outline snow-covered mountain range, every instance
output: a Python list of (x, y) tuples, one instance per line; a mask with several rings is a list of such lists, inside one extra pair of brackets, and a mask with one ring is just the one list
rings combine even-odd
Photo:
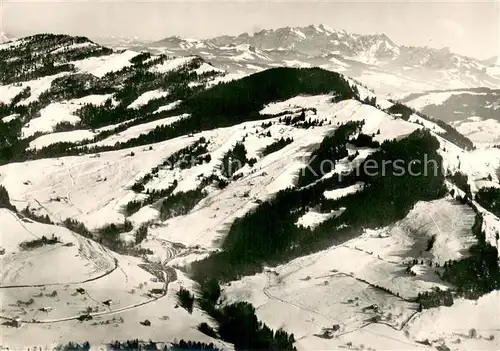
[[(344, 73), (361, 66), (389, 86), (394, 82), (381, 72), (398, 61), (417, 62), (431, 71), (477, 70), (474, 61), (448, 62), (443, 56), (454, 54), (428, 49), (428, 61), (422, 62), (407, 54), (415, 49), (399, 47), (384, 36), (358, 37), (317, 25), (200, 41), (170, 38), (150, 46), (146, 52), (138, 49), (113, 50), (82, 37), (42, 34), (0, 45), (0, 347), (14, 349), (68, 347), (86, 350), (90, 347), (108, 349), (143, 349), (278, 350), (348, 349), (355, 350), (499, 350), (500, 334), (498, 327), (500, 276), (498, 246), (500, 228), (499, 183), (500, 147), (475, 143), (438, 117), (417, 111), (432, 104), (418, 102), (430, 94), (407, 96), (409, 105), (379, 95)], [(341, 38), (351, 46), (331, 43), (346, 54), (318, 52), (320, 45), (303, 44), (303, 37)], [(313, 66), (325, 59), (333, 64), (326, 68), (272, 67), (288, 59)], [(395, 165), (396, 161), (406, 169), (401, 175)], [(259, 66), (251, 75), (249, 65)]]
[[(305, 27), (287, 27), (231, 36), (227, 35), (203, 40), (185, 38), (174, 36), (152, 43), (130, 43), (127, 47), (147, 49), (156, 52), (179, 55), (198, 55), (211, 62), (216, 66), (232, 72), (253, 72), (276, 66), (304, 67), (317, 66), (343, 72), (376, 89), (380, 93), (420, 92), (426, 90), (484, 87), (498, 88), (500, 78), (490, 63), (453, 53), (448, 48), (438, 49), (427, 47), (414, 47), (397, 44), (384, 34), (364, 35), (349, 33), (343, 30), (336, 30), (324, 25), (312, 25)], [(125, 43), (121, 42), (117, 45), (123, 47)]]

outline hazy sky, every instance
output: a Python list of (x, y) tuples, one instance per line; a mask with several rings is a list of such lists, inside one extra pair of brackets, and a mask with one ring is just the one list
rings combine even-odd
[(334, 28), (362, 34), (375, 33), (385, 33), (398, 44), (439, 47), (449, 46), (455, 52), (483, 59), (500, 54), (499, 18), (500, 14), (499, 2), (493, 1), (471, 1), (467, 2), (453, 1), (440, 2), (432, 1), (353, 2), (329, 1), (225, 1), (139, 1), (135, 0), (123, 1), (30, 1), (0, 0), (0, 28), (15, 35), (25, 35), (41, 32), (56, 32), (91, 36), (136, 36), (143, 39), (158, 39), (173, 35), (202, 38), (284, 26), (300, 26), (322, 23)]

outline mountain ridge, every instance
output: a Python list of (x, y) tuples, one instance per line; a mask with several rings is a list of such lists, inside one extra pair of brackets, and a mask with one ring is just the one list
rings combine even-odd
[[(275, 40), (271, 47), (266, 47), (267, 43), (262, 41), (268, 36), (274, 36), (285, 41), (290, 37), (297, 40), (304, 41), (312, 40), (315, 37), (328, 37), (335, 40), (343, 39), (347, 39), (352, 42), (358, 40), (362, 43), (369, 43), (374, 41), (390, 50), (394, 48), (394, 55), (402, 48), (417, 49), (425, 51), (440, 53), (444, 52), (477, 61), (478, 59), (454, 53), (447, 47), (439, 48), (433, 48), (426, 46), (413, 46), (402, 44), (398, 45), (384, 33), (376, 34), (364, 34), (350, 33), (344, 30), (335, 30), (323, 24), (299, 27), (301, 26), (290, 26), (273, 29), (263, 29), (260, 31), (252, 33), (247, 32), (234, 35), (226, 35), (200, 39), (185, 39), (181, 36), (176, 35), (148, 43), (155, 46), (161, 45), (162, 41), (172, 38), (194, 42), (201, 44), (212, 43), (219, 45), (224, 44), (234, 44), (236, 45), (244, 43), (249, 44), (259, 49), (280, 49), (279, 40)], [(289, 49), (293, 47), (281, 47), (281, 49)], [(327, 52), (336, 51), (326, 48)]]
[[(158, 41), (138, 45), (137, 48), (146, 49), (152, 52), (179, 55), (197, 54), (220, 68), (234, 73), (243, 72), (249, 73), (275, 66), (303, 67), (318, 66), (336, 71), (344, 72), (383, 94), (393, 94), (426, 90), (480, 87), (485, 86), (493, 88), (500, 84), (499, 74), (479, 60), (454, 53), (448, 48), (417, 47), (397, 44), (384, 34), (373, 34), (365, 35), (349, 33), (343, 30), (335, 30), (323, 25), (311, 25), (303, 27), (284, 27), (270, 30), (264, 29), (254, 33), (242, 33), (238, 35), (226, 35), (205, 39), (184, 39), (179, 36), (168, 37)], [(388, 84), (383, 81), (390, 81), (394, 83)]]

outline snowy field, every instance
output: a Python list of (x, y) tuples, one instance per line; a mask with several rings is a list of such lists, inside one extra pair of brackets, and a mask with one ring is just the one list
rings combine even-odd
[[(21, 209), (28, 205), (33, 209), (37, 209), (57, 221), (72, 218), (82, 221), (91, 228), (96, 228), (112, 222), (119, 223), (123, 222), (124, 217), (121, 213), (121, 207), (136, 196), (129, 188), (140, 173), (148, 170), (159, 163), (170, 154), (192, 143), (194, 139), (187, 137), (183, 137), (156, 144), (151, 151), (146, 147), (138, 147), (119, 151), (107, 152), (97, 155), (87, 155), (38, 160), (21, 163), (8, 164), (0, 167), (0, 183), (8, 189), (13, 204)], [(136, 153), (134, 157), (129, 156), (132, 152)]]
[(471, 117), (465, 120), (453, 122), (453, 126), (462, 134), (466, 136), (471, 140), (478, 146), (486, 147), (491, 145), (500, 144), (500, 122), (494, 119), (488, 119), (484, 120), (479, 117)]
[(25, 138), (32, 136), (37, 132), (52, 132), (54, 127), (59, 123), (66, 122), (74, 124), (80, 121), (80, 118), (73, 114), (82, 106), (64, 103), (51, 103), (50, 105), (40, 110), (40, 117), (34, 118), (27, 123), (22, 129), (22, 136)]
[[(302, 350), (347, 348), (349, 342), (358, 347), (363, 344), (365, 349), (369, 347), (392, 350), (420, 349), (424, 346), (417, 343), (421, 335), (404, 334), (408, 323), (415, 315), (416, 305), (412, 301), (420, 291), (425, 291), (434, 286), (447, 288), (428, 264), (429, 261), (443, 263), (446, 259), (459, 259), (475, 240), (470, 230), (474, 220), (474, 213), (470, 208), (447, 199), (418, 203), (406, 218), (389, 227), (376, 230), (368, 230), (361, 236), (312, 255), (305, 256), (261, 273), (232, 282), (224, 286), (226, 302), (245, 300), (255, 305), (258, 317), (272, 328), (284, 327), (288, 331), (294, 333), (298, 348)], [(431, 251), (425, 251), (428, 241), (435, 234), (437, 239)], [(415, 276), (403, 274), (407, 266), (419, 273)], [(429, 331), (433, 323), (429, 321), (423, 331)], [(389, 290), (391, 294), (374, 287), (381, 286)], [(414, 265), (410, 262), (416, 257), (420, 264)], [(373, 333), (382, 339), (365, 336)]]
[[(72, 124), (80, 123), (80, 118), (74, 113), (86, 104), (102, 105), (107, 100), (112, 98), (111, 94), (103, 95), (89, 95), (78, 99), (74, 99), (62, 102), (54, 102), (45, 107), (40, 110), (40, 115), (32, 119), (24, 125), (21, 131), (23, 137), (26, 138), (31, 136), (38, 132), (47, 133), (53, 132), (54, 128), (58, 123), (65, 122)], [(30, 144), (30, 148), (46, 146), (59, 141), (63, 141), (66, 135), (69, 139), (65, 141), (80, 141), (82, 135), (89, 136), (90, 131), (79, 131), (74, 133), (62, 135), (47, 135), (40, 141), (36, 138), (34, 143)], [(57, 141), (50, 141), (53, 139)]]
[(29, 149), (40, 149), (55, 143), (64, 142), (79, 142), (88, 139), (92, 139), (96, 134), (89, 130), (73, 130), (75, 131), (62, 132), (46, 134), (39, 137), (30, 142)]
[[(207, 319), (196, 307), (192, 315), (181, 308), (175, 308), (177, 302), (176, 293), (182, 285), (189, 287), (192, 283), (182, 273), (150, 264), (149, 272), (138, 266), (140, 259), (122, 256), (108, 250), (96, 243), (73, 233), (62, 227), (37, 223), (0, 208), (1, 238), (5, 254), (0, 257), (2, 269), (0, 280), (0, 299), (3, 303), (0, 315), (3, 322), (18, 318), (23, 324), (22, 328), (2, 326), (2, 344), (9, 345), (11, 349), (25, 349), (28, 345), (50, 347), (70, 341), (88, 341), (93, 344), (110, 343), (110, 334), (115, 339), (124, 340), (133, 338), (172, 341), (182, 338), (220, 344), (196, 330), (196, 326)], [(49, 239), (53, 233), (62, 242), (33, 249), (20, 251), (19, 243), (46, 235)], [(87, 314), (93, 316), (90, 321), (78, 322), (77, 317)], [(139, 323), (149, 319), (152, 327), (146, 327)], [(157, 294), (151, 291), (158, 288)]]
[(48, 90), (54, 80), (68, 74), (63, 72), (55, 75), (47, 76), (36, 79), (19, 83), (14, 83), (6, 85), (0, 85), (0, 102), (8, 104), (9, 103), (19, 94), (29, 87), (30, 89), (30, 96), (27, 98), (22, 100), (17, 104), (22, 105), (27, 105), (33, 102), (37, 101), (41, 94)]

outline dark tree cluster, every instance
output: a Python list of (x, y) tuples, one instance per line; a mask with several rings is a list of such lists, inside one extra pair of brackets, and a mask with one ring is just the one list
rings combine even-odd
[(20, 245), (21, 249), (26, 250), (34, 249), (40, 247), (47, 245), (53, 245), (61, 242), (58, 237), (52, 235), (51, 239), (44, 236), (41, 237), (41, 238), (23, 242)]
[(86, 227), (83, 223), (71, 218), (66, 218), (68, 219), (64, 220), (62, 224), (68, 229), (85, 237), (89, 238), (93, 238), (93, 233), (89, 230)]
[(391, 107), (387, 109), (387, 112), (391, 114), (395, 115), (407, 121), (408, 121), (410, 117), (415, 111), (407, 106), (400, 103), (394, 103)]
[(4, 186), (0, 185), (0, 208), (6, 208), (15, 212), (16, 210), (15, 208), (10, 202), (9, 194)]
[(472, 194), (470, 186), (468, 183), (468, 179), (467, 175), (464, 174), (459, 171), (456, 171), (456, 172), (448, 176), (447, 178), (461, 190), (470, 198), (472, 198)]
[(222, 307), (217, 306), (221, 291), (217, 281), (212, 278), (203, 282), (201, 286), (200, 298), (198, 304), (217, 322), (218, 326), (217, 332), (222, 340), (232, 343), (237, 350), (276, 350), (274, 351), (297, 350), (294, 346), (295, 339), (293, 334), (289, 334), (282, 329), (274, 331), (265, 324), (259, 321), (255, 314), (255, 309), (250, 303), (242, 302), (226, 305)]
[(431, 117), (415, 110), (405, 105), (398, 102), (390, 101), (394, 104), (386, 111), (389, 113), (400, 117), (405, 120), (409, 120), (410, 117), (413, 113), (424, 119), (437, 125), (441, 128), (445, 130), (444, 134), (440, 134), (443, 138), (460, 147), (466, 150), (474, 150), (475, 148), (474, 143), (469, 139), (462, 134), (457, 131), (454, 127), (447, 123), (442, 120)]
[(135, 235), (135, 244), (137, 245), (141, 243), (144, 239), (146, 239), (148, 232), (148, 226), (147, 224), (143, 224), (136, 230)]
[(177, 293), (177, 296), (178, 304), (191, 314), (193, 310), (194, 302), (195, 298), (193, 294), (187, 289), (181, 287)]
[[(170, 351), (193, 350), (202, 351), (200, 350), (215, 351), (222, 351), (216, 347), (213, 343), (209, 343), (199, 342), (181, 339), (182, 340), (173, 342), (172, 345), (159, 346), (157, 342), (151, 341), (146, 342), (138, 339), (131, 339), (133, 340), (119, 341), (115, 341), (107, 345), (110, 351)], [(75, 342), (70, 342), (63, 345), (59, 345), (53, 349), (56, 351), (89, 351), (92, 345), (88, 342), (79, 343)]]
[(218, 338), (217, 332), (209, 325), (205, 322), (203, 322), (199, 324), (197, 328), (200, 332), (204, 333), (204, 334), (213, 338)]
[(376, 148), (380, 147), (380, 143), (376, 141), (373, 140), (374, 135), (369, 135), (362, 133), (358, 133), (358, 135), (354, 138), (349, 139), (349, 143), (359, 148), (365, 147), (372, 148)]
[(469, 249), (470, 256), (458, 261), (450, 261), (445, 263), (442, 275), (442, 279), (453, 284), (458, 295), (470, 299), (476, 299), (485, 294), (495, 290), (500, 289), (500, 270), (498, 262), (498, 253), (497, 248), (492, 246), (488, 243), (478, 243)]
[(312, 119), (310, 118), (306, 120), (305, 113), (305, 109), (303, 109), (303, 111), (297, 116), (293, 117), (291, 116), (287, 116), (279, 119), (279, 123), (282, 123), (288, 126), (292, 126), (296, 128), (299, 128), (308, 129), (312, 127), (319, 126), (323, 126), (326, 121), (326, 119)]
[(297, 186), (301, 187), (310, 184), (319, 179), (325, 174), (333, 170), (335, 166), (335, 162), (349, 155), (346, 146), (349, 141), (350, 136), (359, 131), (362, 126), (362, 122), (353, 122), (351, 121), (338, 127), (332, 134), (325, 137), (317, 150), (312, 153), (310, 158), (309, 165), (304, 171), (300, 173)]
[(423, 292), (418, 294), (416, 301), (419, 305), (419, 309), (427, 309), (442, 306), (452, 306), (454, 302), (453, 297), (451, 290), (441, 290), (438, 286), (431, 291)]
[[(416, 202), (433, 200), (446, 195), (443, 174), (430, 169), (423, 173), (424, 156), (434, 161), (440, 171), (441, 159), (437, 153), (439, 142), (426, 131), (417, 130), (405, 139), (384, 142), (365, 162), (371, 159), (381, 168), (384, 160), (403, 160), (408, 163), (412, 160), (421, 159), (420, 176), (412, 176), (408, 174), (398, 175), (395, 170), (388, 166), (384, 173), (380, 168), (377, 173), (372, 168), (369, 175), (365, 173), (363, 164), (348, 174), (342, 176), (323, 179), (312, 184), (310, 180), (299, 184), (310, 185), (306, 187), (286, 189), (277, 193), (275, 197), (261, 204), (253, 211), (234, 221), (222, 245), (223, 251), (212, 255), (206, 259), (193, 264), (196, 281), (203, 281), (209, 275), (225, 281), (235, 279), (261, 271), (264, 264), (277, 264), (328, 247), (336, 238), (349, 237), (360, 234), (364, 228), (375, 228), (385, 226), (405, 217)], [(309, 209), (316, 207), (324, 213), (343, 207), (347, 208), (341, 215), (328, 219), (313, 229), (295, 226), (296, 220)], [(325, 199), (323, 195), (324, 191), (349, 186), (361, 181), (365, 182), (362, 191), (332, 200)], [(334, 141), (330, 140), (325, 142), (324, 149), (331, 152), (317, 151), (322, 155), (320, 160), (339, 150), (339, 140), (346, 140), (351, 133), (347, 128), (344, 137)]]
[(220, 349), (216, 348), (214, 344), (212, 343), (208, 343), (210, 344), (200, 342), (188, 341), (182, 339), (178, 342), (173, 344), (171, 351), (192, 350), (200, 351), (204, 350), (211, 351), (220, 351)]
[(367, 97), (361, 101), (364, 102), (362, 103), (370, 105), (374, 107), (377, 107), (376, 97), (374, 95), (373, 97), (369, 98), (371, 97)]
[[(335, 93), (340, 100), (356, 96), (348, 83), (340, 74), (317, 68), (306, 69), (284, 68), (272, 68), (238, 80), (220, 84), (199, 93), (186, 100), (185, 104), (193, 116), (192, 120), (203, 130), (232, 125), (253, 119), (262, 118), (258, 112), (268, 103), (287, 99), (302, 94), (320, 94)], [(218, 126), (212, 125), (216, 119)]]
[(492, 187), (488, 187), (486, 188), (482, 188), (478, 190), (475, 196), (475, 200), (483, 207), (495, 215), (500, 217), (500, 189)]
[(61, 351), (89, 351), (91, 346), (89, 342), (88, 341), (81, 343), (73, 342), (69, 342), (66, 344), (57, 346), (54, 350)]
[(105, 226), (97, 230), (98, 235), (96, 239), (98, 242), (111, 249), (117, 252), (123, 244), (122, 240), (120, 238), (120, 234), (131, 231), (133, 227), (130, 221), (125, 220), (123, 224), (118, 225), (113, 223)]
[(199, 186), (199, 188), (185, 192), (179, 192), (175, 194), (171, 195), (162, 201), (160, 208), (160, 216), (161, 220), (166, 220), (173, 217), (187, 214), (194, 206), (206, 196), (204, 191)]
[(147, 236), (147, 226), (140, 226), (135, 233), (134, 232), (136, 244), (129, 244), (121, 240), (120, 235), (122, 233), (131, 231), (133, 228), (131, 222), (125, 220), (123, 224), (110, 224), (103, 227), (92, 232), (82, 223), (76, 220), (68, 218), (62, 224), (70, 230), (83, 236), (96, 241), (110, 249), (118, 253), (128, 255), (140, 256), (154, 253), (149, 249), (145, 249), (135, 246)]
[(441, 128), (445, 130), (445, 134), (440, 135), (445, 139), (458, 146), (463, 149), (470, 151), (471, 150), (475, 150), (476, 148), (473, 142), (465, 136), (459, 132), (453, 127), (449, 124), (439, 119), (433, 118), (417, 111), (416, 114), (425, 119), (436, 124)]
[(154, 351), (161, 350), (154, 341), (144, 342), (139, 340), (138, 338), (134, 340), (127, 340), (123, 342), (116, 341), (108, 345), (111, 351)]
[(292, 143), (293, 142), (293, 138), (289, 137), (285, 138), (281, 137), (280, 139), (265, 147), (262, 151), (262, 156), (266, 156), (279, 150)]
[(38, 215), (32, 211), (31, 211), (29, 207), (27, 205), (27, 207), (22, 210), (21, 209), (21, 214), (28, 218), (41, 223), (48, 224), (54, 224), (51, 220), (48, 215)]
[[(174, 180), (173, 184), (169, 188), (159, 190), (155, 189), (151, 190), (147, 189), (146, 194), (149, 196), (143, 200), (133, 200), (127, 203), (124, 210), (126, 215), (130, 216), (135, 213), (143, 207), (152, 204), (161, 199), (170, 196), (177, 186), (177, 180)], [(144, 191), (144, 187), (141, 183), (137, 182), (132, 186), (132, 190), (137, 192)]]
[(248, 161), (246, 157), (247, 152), (243, 143), (239, 142), (230, 150), (225, 154), (222, 160), (221, 171), (222, 175), (227, 178), (231, 178), (239, 169), (245, 165)]
[(454, 285), (454, 291), (458, 296), (470, 299), (476, 299), (485, 294), (494, 290), (500, 289), (500, 268), (498, 262), (498, 253), (497, 248), (493, 246), (486, 241), (486, 235), (482, 229), (483, 225), (483, 218), (481, 214), (471, 201), (466, 203), (476, 211), (476, 218), (472, 228), (472, 232), (475, 236), (478, 242), (469, 248), (469, 256), (463, 259), (456, 261), (446, 261), (440, 274), (442, 279)]

